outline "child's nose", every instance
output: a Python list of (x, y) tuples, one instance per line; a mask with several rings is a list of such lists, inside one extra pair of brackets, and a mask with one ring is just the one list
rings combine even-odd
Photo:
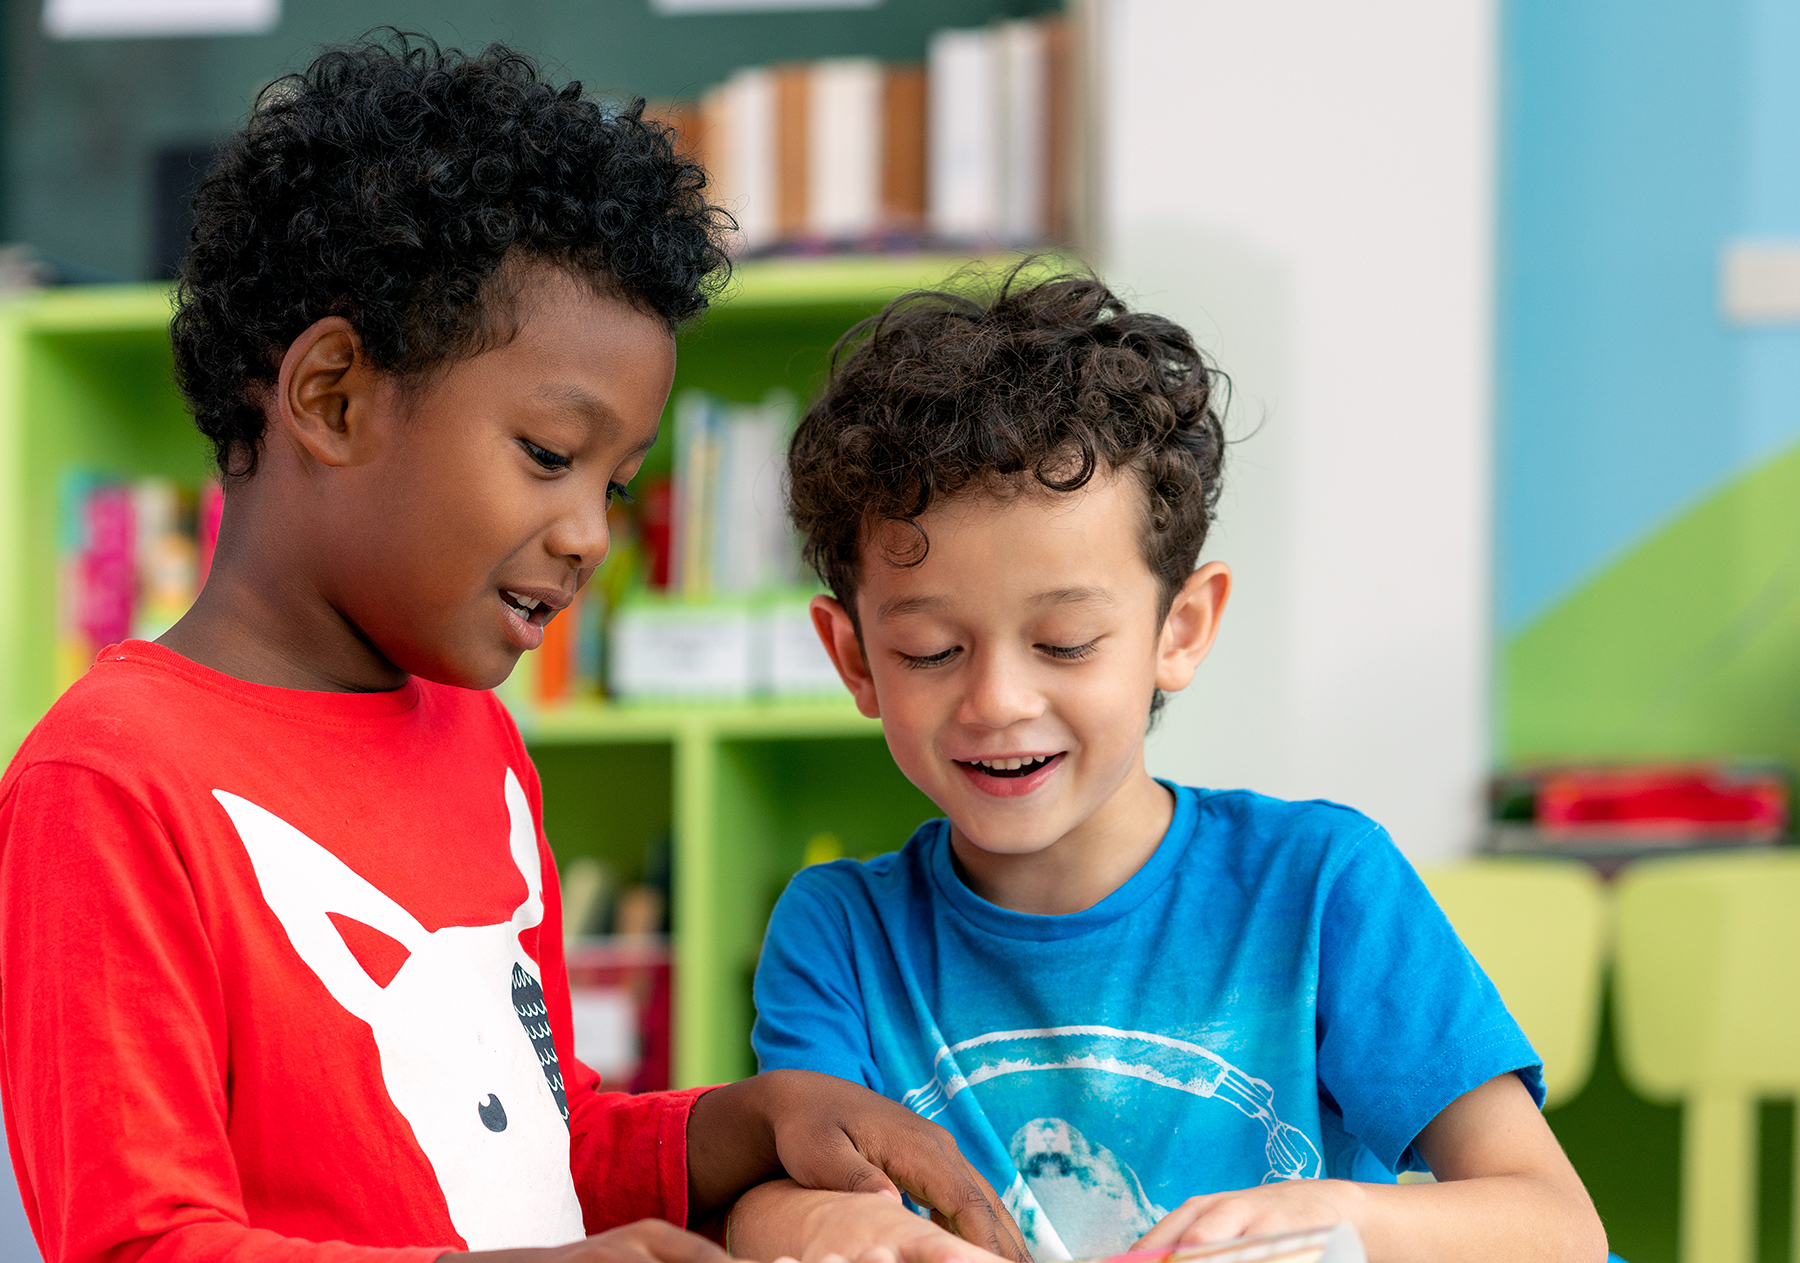
[(557, 520), (547, 542), (551, 551), (570, 560), (579, 569), (592, 569), (604, 559), (610, 544), (605, 502), (602, 498), (596, 507), (576, 506)]
[(1000, 728), (1041, 715), (1045, 707), (1043, 696), (1033, 685), (1029, 669), (1010, 655), (996, 652), (976, 655), (965, 677), (967, 685), (958, 714), (960, 722), (985, 727)]

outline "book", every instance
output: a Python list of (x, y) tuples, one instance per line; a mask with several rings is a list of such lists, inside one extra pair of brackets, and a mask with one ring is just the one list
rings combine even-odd
[(882, 196), (885, 76), (881, 62), (871, 58), (830, 58), (812, 63), (808, 94), (807, 235), (828, 240), (858, 239), (876, 231), (882, 220)]
[(1321, 1229), (1241, 1238), (1206, 1245), (1160, 1249), (1127, 1251), (1092, 1263), (1366, 1263), (1366, 1256), (1359, 1236), (1350, 1224), (1341, 1224)]
[(880, 184), (880, 226), (900, 231), (917, 230), (924, 226), (926, 210), (926, 125), (927, 93), (925, 66), (915, 63), (886, 66), (883, 83)]
[(928, 46), (928, 221), (931, 231), (947, 239), (977, 242), (992, 237), (999, 223), (1003, 135), (994, 32), (988, 28), (942, 30), (933, 35)]
[(680, 150), (695, 153), (710, 172), (713, 198), (736, 217), (738, 228), (729, 244), (735, 253), (803, 252), (837, 249), (1029, 245), (1058, 239), (1075, 226), (1077, 204), (1087, 200), (1077, 186), (1093, 169), (1077, 148), (1090, 143), (1091, 129), (1078, 126), (1077, 98), (1085, 71), (1078, 37), (1085, 28), (1056, 14), (934, 33), (925, 64), (885, 64), (864, 56), (741, 68), (695, 103), (661, 103), (650, 115), (676, 129)]
[(1045, 208), (1047, 149), (1047, 43), (1044, 23), (1036, 21), (1010, 21), (995, 27), (995, 67), (999, 80), (1000, 163), (996, 236), (1005, 242), (1020, 243), (1041, 240), (1045, 233)]
[(750, 67), (738, 71), (702, 99), (699, 115), (700, 136), (696, 149), (714, 184), (713, 200), (733, 214), (737, 227), (732, 247), (739, 253), (756, 251), (779, 238), (776, 198), (777, 174), (775, 83), (766, 68)]
[(65, 475), (59, 490), (58, 583), (55, 676), (58, 688), (65, 688), (85, 673), (101, 649), (131, 637), (152, 640), (167, 631), (191, 606), (216, 543), (223, 502), (215, 483), (198, 490), (161, 477), (123, 481), (78, 468)]
[(807, 229), (812, 177), (809, 147), (811, 115), (812, 76), (810, 66), (803, 63), (792, 63), (773, 68), (775, 171), (775, 222), (777, 235), (785, 240), (802, 236)]

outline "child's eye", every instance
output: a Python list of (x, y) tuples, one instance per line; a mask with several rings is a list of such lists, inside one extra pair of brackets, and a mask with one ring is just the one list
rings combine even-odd
[(1082, 660), (1092, 656), (1100, 638), (1097, 637), (1093, 640), (1077, 646), (1059, 646), (1043, 644), (1037, 647), (1051, 657), (1059, 660), (1074, 661)]
[(960, 651), (959, 647), (953, 647), (939, 653), (926, 656), (918, 656), (902, 653), (898, 655), (905, 666), (911, 669), (926, 669), (946, 664)]
[(615, 503), (631, 504), (635, 502), (634, 498), (624, 484), (609, 481), (607, 488), (607, 504), (610, 506)]
[(570, 458), (551, 451), (526, 439), (519, 439), (520, 443), (534, 461), (547, 470), (560, 470), (569, 468), (572, 462)]

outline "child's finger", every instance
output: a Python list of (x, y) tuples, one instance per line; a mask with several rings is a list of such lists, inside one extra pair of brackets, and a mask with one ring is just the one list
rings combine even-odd
[(589, 1238), (586, 1244), (591, 1250), (576, 1256), (583, 1263), (612, 1263), (621, 1256), (633, 1254), (660, 1263), (735, 1263), (727, 1253), (712, 1241), (659, 1220), (644, 1220)]
[(1168, 1248), (1178, 1244), (1186, 1231), (1202, 1213), (1210, 1200), (1208, 1196), (1202, 1195), (1189, 1198), (1160, 1220), (1132, 1246), (1134, 1250)]
[(917, 1133), (909, 1136), (889, 1154), (869, 1153), (916, 1202), (933, 1210), (935, 1218), (965, 1240), (987, 1252), (1018, 1263), (1030, 1263), (1031, 1257), (1015, 1223), (985, 1180), (961, 1154), (947, 1133), (922, 1122)]

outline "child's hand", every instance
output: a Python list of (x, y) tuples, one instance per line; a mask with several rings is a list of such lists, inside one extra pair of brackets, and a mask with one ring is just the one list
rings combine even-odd
[(436, 1263), (735, 1263), (713, 1242), (660, 1220), (646, 1219), (563, 1246), (444, 1254)]
[(780, 1069), (716, 1089), (697, 1099), (688, 1123), (690, 1215), (722, 1211), (749, 1188), (785, 1174), (803, 1188), (886, 1195), (897, 1208), (900, 1188), (968, 1242), (1016, 1263), (1030, 1263), (1021, 1235), (989, 1185), (961, 1154), (947, 1131), (862, 1086), (829, 1075)]
[(1132, 1247), (1146, 1249), (1205, 1244), (1246, 1236), (1323, 1228), (1342, 1222), (1357, 1222), (1358, 1186), (1348, 1181), (1307, 1179), (1286, 1181), (1236, 1191), (1191, 1197), (1162, 1219)]
[(741, 1198), (731, 1213), (727, 1234), (732, 1249), (751, 1259), (773, 1259), (779, 1256), (797, 1256), (801, 1263), (1005, 1263), (1002, 1259), (965, 1241), (907, 1209), (898, 1200), (886, 1196), (805, 1189), (790, 1181), (777, 1181), (757, 1187)]

